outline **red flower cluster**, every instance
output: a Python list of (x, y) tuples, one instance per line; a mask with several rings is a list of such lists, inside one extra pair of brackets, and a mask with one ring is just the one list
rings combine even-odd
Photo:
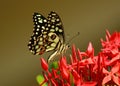
[(71, 62), (67, 64), (66, 57), (62, 57), (58, 62), (58, 68), (53, 68), (51, 72), (47, 69), (49, 68), (48, 65), (42, 57), (41, 59), (41, 63), (42, 67), (45, 71), (43, 72), (44, 80), (40, 85), (41, 86), (45, 83), (49, 84), (48, 85), (48, 86), (52, 85), (53, 86), (94, 86), (111, 85), (120, 86), (120, 32), (116, 32), (111, 35), (110, 35), (108, 31), (106, 31), (106, 41), (101, 40), (102, 47), (101, 52), (97, 53), (99, 54), (95, 56), (94, 53), (94, 49), (91, 43), (89, 43), (87, 50), (84, 52), (82, 52), (78, 49), (77, 51), (74, 45), (72, 47), (72, 54), (70, 57)]

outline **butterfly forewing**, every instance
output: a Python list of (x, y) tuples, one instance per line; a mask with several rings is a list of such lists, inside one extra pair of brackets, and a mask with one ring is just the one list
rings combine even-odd
[(64, 33), (62, 25), (62, 23), (59, 17), (55, 12), (51, 12), (46, 19), (43, 15), (42, 15), (38, 13), (34, 13), (33, 17), (34, 27), (33, 34), (30, 39), (28, 46), (29, 46), (29, 50), (34, 54), (36, 55), (43, 54), (45, 52), (46, 52), (57, 49), (58, 48), (59, 48), (61, 43), (64, 43)]
[(55, 30), (54, 31), (60, 38), (62, 43), (63, 42), (65, 41), (64, 34), (64, 32), (62, 22), (60, 18), (57, 14), (58, 13), (52, 12), (48, 15), (48, 21), (49, 21), (51, 25), (50, 29), (51, 27), (51, 31)]

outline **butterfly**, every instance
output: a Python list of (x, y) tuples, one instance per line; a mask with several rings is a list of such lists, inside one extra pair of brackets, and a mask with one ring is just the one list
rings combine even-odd
[(47, 18), (44, 17), (44, 16), (39, 13), (34, 13), (33, 18), (34, 25), (33, 34), (30, 38), (28, 45), (30, 52), (31, 52), (35, 55), (40, 55), (46, 52), (53, 51), (54, 49), (54, 52), (50, 55), (48, 59), (48, 63), (52, 61), (55, 57), (62, 54), (62, 56), (64, 52), (65, 53), (69, 46), (65, 43), (65, 36), (63, 27), (62, 22), (59, 16), (56, 12), (52, 11), (51, 10), (50, 15), (49, 13)]

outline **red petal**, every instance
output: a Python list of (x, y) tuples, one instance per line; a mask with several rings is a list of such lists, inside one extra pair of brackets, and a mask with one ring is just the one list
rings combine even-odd
[(118, 60), (119, 62), (120, 56), (120, 55), (117, 55), (110, 60), (111, 61), (106, 61), (106, 65), (110, 65), (117, 62)]
[(108, 30), (106, 30), (106, 41), (110, 41), (109, 40), (111, 36)]
[(75, 46), (74, 44), (72, 47), (72, 54), (73, 62), (76, 62), (77, 60), (77, 58)]
[(72, 70), (72, 72), (71, 72), (75, 80), (81, 79), (80, 78), (80, 77), (78, 73), (76, 72), (78, 71)]
[(49, 80), (47, 75), (43, 72), (43, 75), (46, 81), (48, 81)]
[(64, 68), (62, 68), (61, 73), (62, 77), (67, 80), (68, 80), (69, 74), (69, 72)]
[(110, 73), (104, 68), (103, 67), (103, 71), (102, 69), (103, 73), (108, 74)]
[(52, 72), (53, 74), (55, 79), (60, 77), (57, 75), (57, 71), (53, 69), (52, 68)]
[(58, 86), (58, 84), (56, 80), (52, 79), (51, 78), (51, 82), (53, 85), (51, 86)]
[(94, 55), (94, 48), (92, 47), (92, 43), (90, 41), (86, 52), (88, 55), (88, 56), (93, 57)]
[(102, 84), (103, 86), (105, 84), (111, 80), (111, 76), (109, 75), (107, 77), (106, 75), (103, 79)]
[(66, 68), (67, 68), (67, 64), (66, 59), (65, 57), (62, 57), (60, 61), (60, 66)]
[(86, 82), (81, 85), (83, 86), (96, 86), (97, 82), (91, 82), (93, 81), (89, 82)]
[(69, 85), (71, 84), (67, 83), (63, 86), (71, 86)]
[(42, 58), (39, 60), (41, 60), (41, 64), (42, 68), (46, 71), (48, 70), (48, 65), (46, 61)]
[(82, 56), (80, 50), (78, 48), (78, 52), (77, 50), (80, 61), (82, 60)]
[(120, 80), (119, 82), (120, 79), (116, 76), (113, 75), (112, 78), (115, 83), (119, 86), (120, 86)]
[(116, 64), (116, 65), (112, 67), (111, 71), (113, 74), (118, 72), (120, 68), (119, 69), (119, 64)]

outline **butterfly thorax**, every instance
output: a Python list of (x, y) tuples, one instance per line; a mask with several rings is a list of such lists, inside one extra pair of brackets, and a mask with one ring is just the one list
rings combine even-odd
[(66, 52), (66, 50), (70, 47), (64, 43), (65, 44), (59, 43), (58, 46), (53, 54), (51, 54), (48, 60), (48, 63), (52, 61), (53, 61), (54, 58), (60, 55), (63, 56)]

